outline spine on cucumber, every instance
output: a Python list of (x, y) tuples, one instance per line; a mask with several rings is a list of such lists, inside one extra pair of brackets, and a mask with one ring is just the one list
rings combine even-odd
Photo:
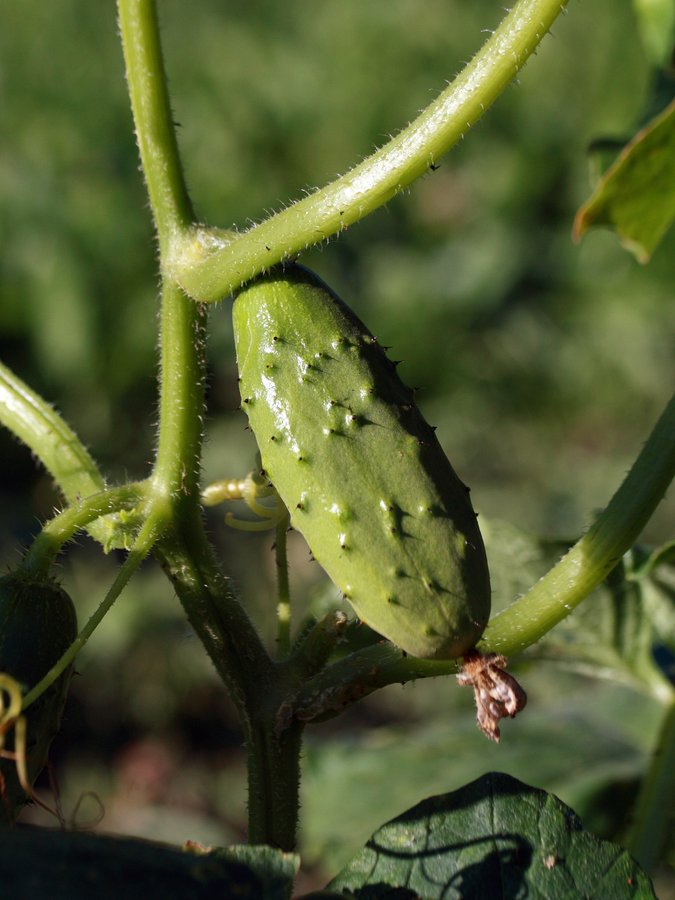
[(490, 584), (484, 546), (467, 489), (456, 475), (435, 436), (418, 409), (412, 392), (400, 381), (393, 364), (358, 317), (312, 272), (295, 265), (278, 269), (240, 292), (234, 302), (233, 319), (242, 403), (259, 446), (264, 469), (289, 510), (293, 527), (303, 534), (313, 554), (363, 621), (408, 653), (421, 658), (456, 658), (472, 648), (483, 632), (490, 612)]

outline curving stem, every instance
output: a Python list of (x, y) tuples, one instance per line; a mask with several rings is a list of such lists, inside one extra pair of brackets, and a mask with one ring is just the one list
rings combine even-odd
[(386, 203), (433, 167), (482, 116), (494, 101), (513, 80), (540, 43), (566, 5), (559, 0), (518, 0), (473, 59), (438, 97), (409, 125), (371, 156), (332, 183), (274, 215), (241, 235), (232, 236), (213, 229), (195, 229), (183, 237), (170, 264), (173, 275), (191, 297), (204, 302), (217, 301), (237, 290), (247, 281), (276, 264), (339, 233)]

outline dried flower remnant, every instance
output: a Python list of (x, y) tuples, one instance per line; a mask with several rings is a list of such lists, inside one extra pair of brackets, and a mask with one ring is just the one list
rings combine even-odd
[(507, 716), (512, 718), (525, 707), (527, 700), (526, 694), (515, 678), (504, 671), (508, 661), (506, 657), (493, 653), (482, 655), (476, 650), (464, 657), (462, 670), (457, 676), (458, 683), (462, 686), (473, 686), (477, 709), (477, 724), (489, 739), (499, 743), (500, 739), (499, 720)]

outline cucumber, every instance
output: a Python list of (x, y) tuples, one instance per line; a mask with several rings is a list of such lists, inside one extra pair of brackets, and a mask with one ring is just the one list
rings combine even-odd
[[(77, 635), (76, 613), (71, 599), (65, 591), (53, 582), (37, 582), (18, 572), (0, 577), (0, 672), (8, 674), (22, 686), (24, 694), (38, 682), (66, 651)], [(50, 744), (59, 729), (71, 675), (71, 666), (24, 713), (27, 727), (26, 750), (26, 767), (31, 786), (47, 761)], [(0, 797), (0, 822), (13, 820), (28, 799), (18, 780), (15, 762), (3, 758), (0, 762), (0, 772), (5, 782)], [(4, 750), (13, 750), (11, 737), (6, 735)]]
[(431, 427), (423, 419), (411, 390), (404, 386), (381, 346), (355, 314), (314, 274), (296, 264), (276, 270), (242, 290), (233, 303), (233, 323), (242, 402), (260, 450), (264, 470), (288, 508), (292, 526), (304, 535), (310, 550), (365, 623), (412, 656), (433, 659), (457, 658), (471, 649), (482, 634), (490, 613), (490, 582), (484, 546), (468, 493), (447, 459)]

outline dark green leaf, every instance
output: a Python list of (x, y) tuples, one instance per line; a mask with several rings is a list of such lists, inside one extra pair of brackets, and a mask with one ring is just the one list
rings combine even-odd
[(3, 896), (31, 900), (89, 900), (93, 897), (104, 900), (123, 897), (127, 900), (146, 900), (157, 897), (163, 900), (209, 900), (214, 897), (288, 900), (297, 866), (297, 858), (268, 847), (236, 847), (211, 851), (198, 848), (189, 851), (141, 840), (73, 832), (60, 832), (31, 828), (3, 829), (0, 835), (0, 882)]
[(624, 849), (586, 833), (576, 815), (554, 796), (528, 786), (506, 775), (492, 772), (457, 791), (426, 800), (379, 829), (364, 848), (328, 887), (333, 890), (347, 889), (359, 898), (430, 898), (470, 897), (474, 900), (508, 898), (543, 898), (597, 900), (656, 897), (648, 878)]
[(290, 896), (291, 888), (299, 867), (300, 861), (297, 855), (283, 852), (270, 846), (241, 844), (223, 848), (214, 848), (209, 851), (212, 857), (231, 863), (241, 863), (257, 874), (265, 897), (285, 897)]
[(573, 228), (573, 235), (576, 241), (592, 226), (604, 225), (614, 229), (624, 246), (633, 253), (641, 263), (647, 262), (675, 216), (675, 100), (663, 112), (637, 133), (625, 147), (615, 162), (599, 181), (591, 197), (578, 211)]
[[(403, 689), (396, 687), (364, 704), (366, 716), (383, 715), (382, 700), (398, 720), (360, 734), (324, 736), (321, 728), (308, 732), (303, 770), (302, 795), (302, 857), (307, 864), (324, 867), (328, 875), (339, 871), (379, 824), (412, 805), (419, 797), (447, 791), (474, 780), (487, 770), (497, 769), (551, 791), (580, 813), (601, 837), (620, 841), (634, 802), (634, 786), (641, 780), (662, 719), (662, 706), (649, 696), (641, 696), (607, 681), (591, 681), (550, 666), (519, 670), (518, 676), (528, 691), (528, 708), (513, 722), (506, 723), (500, 746), (488, 742), (476, 727), (473, 699), (449, 679), (420, 681)], [(614, 786), (611, 805), (602, 798)]]

